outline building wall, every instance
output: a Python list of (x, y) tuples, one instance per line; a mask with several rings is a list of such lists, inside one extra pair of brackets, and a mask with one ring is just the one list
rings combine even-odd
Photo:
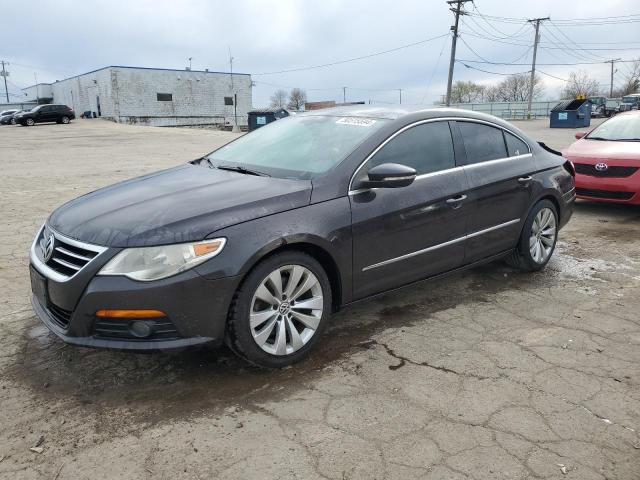
[[(247, 125), (247, 113), (252, 107), (252, 84), (250, 75), (238, 74), (231, 75), (223, 73), (119, 67), (106, 68), (54, 83), (51, 86), (55, 103), (63, 103), (72, 107), (78, 115), (86, 111), (98, 112), (98, 97), (101, 117), (113, 118), (116, 122), (162, 126), (213, 124), (234, 125), (234, 105), (225, 105), (225, 96), (232, 97), (237, 93), (237, 113), (239, 125)], [(158, 101), (157, 93), (172, 94), (172, 101)]]

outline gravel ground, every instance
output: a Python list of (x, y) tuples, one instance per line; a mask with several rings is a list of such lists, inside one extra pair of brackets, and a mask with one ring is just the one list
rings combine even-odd
[[(0, 128), (2, 242), (0, 253), (0, 409), (0, 479), (190, 478), (246, 479), (522, 479), (526, 478), (607, 479), (636, 479), (640, 478), (640, 208), (578, 203), (573, 220), (561, 233), (558, 250), (544, 272), (523, 275), (498, 262), (432, 283), (424, 283), (346, 309), (335, 316), (319, 348), (303, 363), (277, 372), (250, 368), (223, 348), (150, 356), (67, 347), (45, 329), (29, 309), (28, 247), (37, 229), (50, 211), (64, 201), (109, 183), (184, 162), (234, 138), (234, 134), (204, 130), (133, 127), (92, 120), (63, 125)], [(557, 149), (572, 142), (573, 130), (548, 130), (546, 121), (517, 122), (519, 126)]]

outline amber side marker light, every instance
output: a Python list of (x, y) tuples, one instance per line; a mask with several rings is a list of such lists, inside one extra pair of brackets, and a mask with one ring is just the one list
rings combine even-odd
[(204, 243), (194, 244), (193, 247), (196, 258), (216, 251), (217, 251), (224, 242), (221, 240), (216, 240), (214, 241), (208, 241)]
[(153, 318), (166, 317), (165, 313), (159, 310), (143, 310), (115, 309), (111, 310), (103, 309), (96, 312), (96, 317), (109, 318), (133, 318), (137, 319), (144, 318)]

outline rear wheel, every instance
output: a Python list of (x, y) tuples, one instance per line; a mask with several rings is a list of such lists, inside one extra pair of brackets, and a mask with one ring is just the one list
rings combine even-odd
[(312, 257), (301, 252), (292, 251), (274, 255), (256, 266), (244, 281), (234, 297), (229, 314), (227, 333), (227, 342), (234, 352), (255, 365), (272, 368), (280, 368), (299, 361), (308, 353), (316, 342), (326, 323), (331, 310), (331, 290), (329, 280), (322, 266)]
[(15, 118), (11, 118), (10, 122), (12, 125), (16, 125), (16, 121)]
[(538, 271), (545, 267), (554, 252), (557, 240), (557, 236), (558, 214), (555, 206), (550, 200), (542, 200), (535, 205), (529, 214), (525, 222), (518, 245), (508, 260), (509, 264), (524, 271)]
[(67, 116), (62, 116), (61, 118), (61, 122), (64, 124), (69, 124), (70, 120), (71, 119)]

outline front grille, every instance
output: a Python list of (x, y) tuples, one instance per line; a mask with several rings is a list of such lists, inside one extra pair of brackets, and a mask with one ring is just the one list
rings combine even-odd
[(638, 167), (618, 166), (609, 166), (607, 170), (601, 171), (597, 170), (594, 165), (574, 163), (576, 173), (597, 177), (606, 177), (610, 178), (614, 177), (621, 178), (628, 177), (634, 174), (639, 169)]
[(181, 337), (174, 325), (168, 318), (162, 318), (155, 320), (146, 320), (144, 321), (153, 323), (152, 334), (148, 337), (140, 338), (133, 335), (130, 331), (130, 324), (137, 320), (125, 320), (108, 318), (97, 318), (94, 324), (94, 337), (105, 339), (114, 339), (134, 341), (165, 340), (173, 340)]
[(633, 192), (611, 191), (601, 190), (595, 190), (589, 189), (577, 188), (576, 191), (577, 195), (582, 196), (597, 198), (607, 199), (622, 200), (629, 200), (636, 194)]
[(54, 322), (59, 326), (64, 329), (68, 328), (71, 318), (72, 312), (61, 308), (54, 304), (49, 301), (47, 308)]
[(65, 277), (70, 277), (76, 274), (100, 253), (104, 251), (104, 247), (87, 244), (65, 237), (45, 227), (42, 231), (38, 244), (40, 251), (40, 255), (44, 260), (47, 248), (52, 249), (50, 258), (45, 262), (46, 266)]

